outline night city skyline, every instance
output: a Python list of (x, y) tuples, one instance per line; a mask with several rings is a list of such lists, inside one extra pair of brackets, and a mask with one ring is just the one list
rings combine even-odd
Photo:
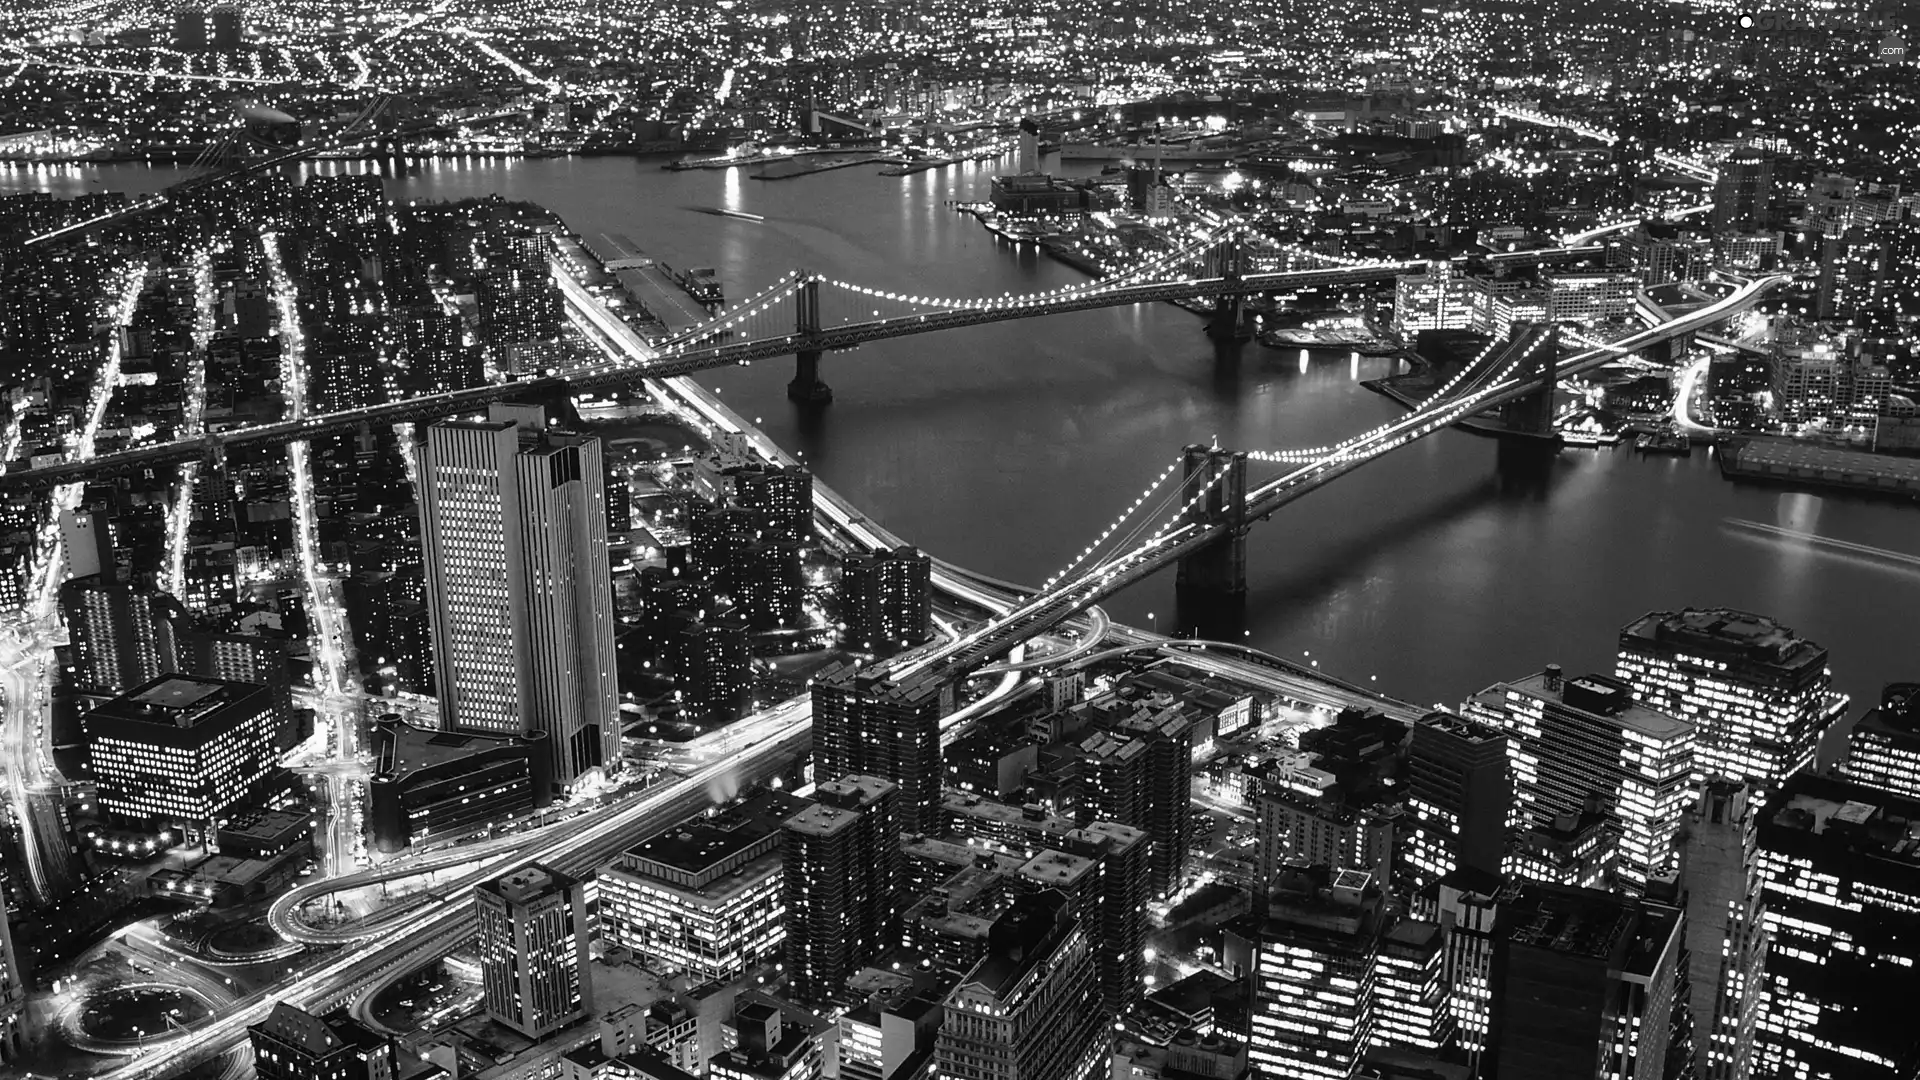
[(25, 0), (0, 12), (0, 1076), (71, 1080), (1908, 1080), (1920, 1079), (1920, 655), (1920, 52), (1920, 8), (1906, 0), (1112, 0), (423, 1), (366, 8), (292, 0)]

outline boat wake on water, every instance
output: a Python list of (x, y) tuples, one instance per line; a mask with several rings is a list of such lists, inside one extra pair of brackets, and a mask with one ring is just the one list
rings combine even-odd
[(1836, 556), (1857, 558), (1884, 568), (1899, 569), (1911, 572), (1920, 572), (1920, 555), (1825, 537), (1815, 533), (1744, 519), (1726, 518), (1723, 523), (1732, 529), (1783, 542), (1803, 544), (1818, 552)]

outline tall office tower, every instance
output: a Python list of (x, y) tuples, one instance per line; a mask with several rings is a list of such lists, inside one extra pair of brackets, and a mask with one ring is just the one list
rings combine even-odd
[(552, 745), (556, 783), (569, 783), (591, 768), (617, 762), (620, 744), (612, 604), (600, 440), (546, 429), (537, 408), (494, 405), (486, 423), (443, 423), (430, 426), (418, 447), (423, 557), (434, 638), (434, 659), (444, 727), (493, 734), (545, 731)]
[(594, 1006), (589, 957), (590, 936), (582, 883), (546, 867), (534, 865), (474, 886), (485, 1008), (489, 1018), (536, 1041), (593, 1013)]
[(1664, 1076), (1683, 947), (1683, 914), (1679, 909), (1594, 890), (1527, 883), (1503, 901), (1493, 963), (1493, 1026), (1488, 1056), (1501, 1080), (1570, 1080), (1574, 1077), (1617, 1080)]
[(1855, 782), (1906, 798), (1920, 799), (1920, 683), (1893, 683), (1884, 687), (1879, 705), (1860, 718), (1849, 735), (1848, 751), (1840, 766), (1840, 773)]
[(1845, 698), (1832, 693), (1827, 651), (1770, 618), (1723, 608), (1687, 609), (1680, 612), (1651, 612), (1621, 629), (1615, 675), (1631, 684), (1637, 700), (1695, 725), (1698, 775), (1751, 780), (1770, 790), (1813, 762), (1820, 739), (1835, 716), (1845, 712)]
[(1756, 1025), (1764, 997), (1764, 972), (1767, 944), (1763, 915), (1762, 883), (1756, 856), (1758, 803), (1750, 786), (1733, 781), (1709, 780), (1683, 828), (1679, 879), (1686, 913), (1687, 987), (1694, 1032), (1694, 1076), (1699, 1080), (1746, 1080), (1752, 1073), (1752, 1054)]
[(1492, 874), (1500, 873), (1508, 837), (1508, 813), (1512, 796), (1506, 737), (1498, 728), (1435, 711), (1419, 719), (1413, 726), (1406, 759), (1406, 792), (1414, 824), (1407, 851), (1407, 878), (1414, 892), (1462, 867)]
[(176, 625), (184, 618), (184, 609), (169, 593), (139, 588), (95, 575), (68, 580), (60, 588), (60, 603), (69, 630), (76, 688), (86, 693), (113, 694), (181, 669)]
[(1346, 1078), (1353, 1076), (1375, 1035), (1374, 985), (1383, 917), (1381, 892), (1371, 875), (1361, 871), (1294, 866), (1279, 875), (1268, 903), (1227, 932), (1224, 951), (1229, 970), (1237, 969), (1252, 981), (1251, 1036), (1249, 1054), (1255, 1073), (1264, 1076)]
[(1104, 1073), (1108, 1034), (1101, 1010), (1094, 964), (1087, 937), (1064, 896), (1050, 890), (1022, 896), (994, 921), (988, 932), (986, 953), (945, 998), (945, 1016), (935, 1043), (935, 1068), (940, 1076), (986, 1080), (1089, 1080)]
[(1445, 933), (1438, 924), (1414, 919), (1400, 919), (1381, 938), (1374, 969), (1374, 1022), (1373, 1045), (1423, 1054), (1437, 1054), (1452, 1046), (1454, 1022), (1449, 1003), (1445, 967)]
[(770, 538), (779, 542), (806, 546), (813, 540), (813, 481), (811, 472), (802, 466), (768, 466), (745, 468), (735, 476), (735, 494), (740, 505), (761, 514)]
[(841, 597), (844, 625), (843, 640), (847, 647), (886, 656), (931, 638), (931, 560), (915, 547), (905, 546), (890, 550), (846, 555), (842, 560)]
[(28, 990), (26, 975), (19, 961), (4, 901), (0, 901), (0, 1065), (15, 1060), (22, 1049), (24, 1016)]
[(815, 676), (812, 688), (815, 775), (874, 774), (900, 786), (898, 816), (901, 831), (938, 833), (942, 768), (939, 721), (954, 708), (954, 686), (931, 677), (919, 676), (898, 683), (842, 663)]
[(1911, 1007), (1916, 965), (1920, 965), (1920, 915), (1913, 898), (1920, 895), (1920, 855), (1912, 838), (1920, 831), (1920, 802), (1851, 782), (1802, 772), (1788, 778), (1759, 814), (1757, 848), (1771, 942), (1766, 960), (1766, 998), (1756, 1037), (1754, 1076), (1881, 1080), (1912, 1076), (1920, 1063), (1920, 1025), (1914, 1024)]
[(111, 824), (151, 835), (163, 847), (178, 839), (196, 843), (213, 836), (219, 819), (244, 804), (264, 799), (288, 775), (278, 768), (274, 737), (281, 725), (266, 687), (191, 676), (170, 675), (149, 681), (101, 704), (82, 718), (89, 763), (98, 785), (99, 807)]
[(1596, 805), (1611, 816), (1620, 834), (1620, 884), (1636, 895), (1644, 890), (1649, 879), (1672, 867), (1677, 830), (1690, 802), (1688, 785), (1694, 769), (1694, 725), (1635, 703), (1627, 684), (1598, 674), (1567, 680), (1557, 665), (1549, 665), (1543, 672), (1481, 691), (1463, 705), (1462, 713), (1506, 732), (1514, 781), (1514, 806), (1523, 828), (1550, 826), (1562, 815), (1580, 815)]
[(1442, 929), (1444, 953), (1443, 972), (1456, 1044), (1474, 1067), (1486, 1049), (1491, 1024), (1491, 979), (1495, 932), (1498, 924), (1500, 900), (1505, 888), (1501, 877), (1481, 871), (1463, 868), (1451, 872), (1415, 898), (1415, 916), (1439, 923)]
[(1749, 149), (1738, 152), (1721, 164), (1711, 215), (1713, 232), (1719, 234), (1734, 230), (1751, 230), (1765, 227), (1770, 217), (1772, 194), (1772, 162), (1759, 151)]
[(784, 822), (782, 848), (786, 918), (786, 965), (791, 995), (803, 1004), (839, 1002), (848, 996), (846, 979), (893, 945), (898, 936), (898, 907), (901, 872), (899, 805), (901, 790), (896, 784), (875, 776), (850, 775), (817, 785), (814, 804)]
[(398, 1073), (393, 1041), (354, 1020), (344, 1008), (321, 1018), (285, 1002), (277, 1002), (264, 1020), (247, 1028), (258, 1080), (392, 1080)]

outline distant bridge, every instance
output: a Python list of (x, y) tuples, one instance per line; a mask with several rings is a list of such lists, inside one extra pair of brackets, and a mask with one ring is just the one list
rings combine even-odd
[[(880, 340), (1061, 313), (1163, 301), (1212, 300), (1212, 334), (1243, 337), (1243, 299), (1250, 295), (1383, 280), (1426, 266), (1425, 261), (1352, 260), (1294, 249), (1257, 250), (1249, 243), (1244, 225), (1237, 226), (1088, 283), (1033, 294), (957, 299), (911, 296), (798, 271), (697, 328), (655, 347), (649, 359), (605, 363), (559, 375), (408, 398), (292, 420), (234, 428), (185, 439), (0, 474), (0, 489), (55, 487), (101, 476), (152, 473), (217, 456), (234, 447), (281, 444), (355, 432), (367, 426), (422, 422), (481, 411), (494, 402), (593, 395), (626, 389), (645, 379), (671, 378), (788, 355), (797, 357), (797, 373), (788, 390), (797, 400), (820, 401), (831, 397), (818, 371), (821, 355)], [(565, 265), (555, 260), (554, 278), (596, 331), (617, 337), (633, 333), (590, 297)], [(1276, 269), (1252, 268), (1263, 262), (1279, 264)]]

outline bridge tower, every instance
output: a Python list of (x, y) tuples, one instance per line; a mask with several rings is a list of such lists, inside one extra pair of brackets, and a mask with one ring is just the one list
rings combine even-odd
[(1557, 381), (1559, 330), (1558, 325), (1517, 321), (1510, 329), (1508, 350), (1532, 349), (1515, 373), (1519, 378), (1540, 380), (1539, 389), (1502, 407), (1502, 418), (1508, 431), (1514, 434), (1536, 437), (1553, 435), (1554, 393)]
[(820, 349), (807, 347), (806, 343), (817, 337), (822, 328), (819, 297), (819, 279), (811, 274), (803, 273), (800, 286), (794, 294), (796, 335), (802, 339), (802, 347), (796, 351), (796, 374), (788, 387), (788, 397), (795, 402), (811, 405), (822, 405), (832, 401), (832, 390), (820, 376), (819, 370), (822, 353)]
[[(1253, 335), (1245, 321), (1244, 296), (1235, 291), (1223, 293), (1215, 297), (1213, 317), (1207, 328), (1208, 335), (1217, 341), (1246, 341)], [(1231, 286), (1238, 286), (1244, 279), (1243, 257), (1245, 249), (1237, 235), (1224, 239), (1213, 257), (1215, 275)]]
[(1243, 596), (1246, 590), (1245, 538), (1248, 530), (1247, 505), (1246, 453), (1194, 445), (1183, 448), (1183, 504), (1193, 503), (1185, 512), (1187, 523), (1227, 527), (1226, 534), (1212, 543), (1179, 559), (1176, 584), (1181, 591), (1216, 596)]

